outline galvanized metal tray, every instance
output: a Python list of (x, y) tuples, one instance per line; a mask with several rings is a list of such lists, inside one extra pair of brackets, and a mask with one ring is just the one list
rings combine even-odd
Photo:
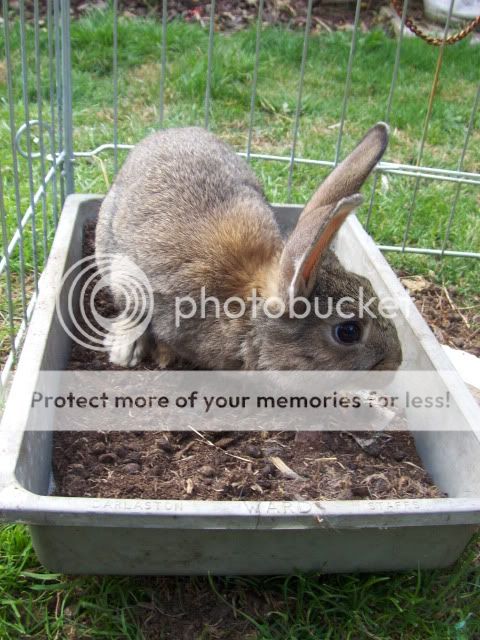
[[(69, 358), (70, 340), (58, 322), (54, 300), (65, 270), (81, 257), (83, 224), (98, 213), (100, 197), (73, 195), (66, 201), (49, 260), (41, 279), (38, 300), (0, 427), (0, 521), (28, 523), (39, 560), (49, 569), (66, 573), (121, 574), (272, 574), (317, 570), (328, 572), (397, 570), (442, 567), (454, 562), (480, 523), (480, 412), (459, 376), (449, 376), (448, 384), (454, 406), (456, 424), (462, 428), (451, 431), (415, 431), (416, 444), (424, 464), (438, 486), (450, 496), (443, 499), (294, 502), (233, 502), (72, 498), (49, 496), (51, 485), (52, 432), (28, 431), (29, 403), (40, 370), (61, 370)], [(409, 312), (400, 334), (406, 357), (420, 368), (452, 369), (449, 361), (375, 245), (353, 216), (340, 232), (336, 247), (339, 257), (353, 270), (367, 275), (379, 294), (388, 294), (402, 300)], [(299, 206), (274, 207), (281, 227), (287, 231), (299, 216)]]

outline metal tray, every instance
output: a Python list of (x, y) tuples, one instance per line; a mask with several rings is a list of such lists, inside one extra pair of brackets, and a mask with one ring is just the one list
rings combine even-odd
[[(83, 224), (97, 214), (101, 200), (98, 196), (76, 195), (67, 198), (47, 266), (41, 279), (39, 296), (3, 417), (0, 436), (0, 521), (28, 523), (39, 560), (52, 571), (79, 574), (273, 574), (317, 570), (328, 572), (397, 570), (442, 567), (454, 562), (480, 523), (480, 412), (459, 376), (449, 376), (449, 388), (455, 407), (455, 418), (462, 431), (415, 431), (416, 445), (424, 464), (438, 486), (450, 495), (445, 499), (294, 502), (246, 502), (70, 498), (50, 496), (52, 432), (27, 431), (30, 399), (39, 369), (59, 370), (66, 366), (71, 341), (59, 325), (55, 310), (55, 295), (64, 272), (81, 257)], [(353, 270), (367, 274), (379, 294), (387, 292), (409, 305), (408, 321), (402, 329), (401, 338), (405, 354), (420, 368), (452, 369), (450, 363), (384, 259), (355, 217), (351, 217), (338, 236), (336, 252)], [(301, 208), (292, 206), (274, 207), (280, 224), (286, 231), (293, 226)]]

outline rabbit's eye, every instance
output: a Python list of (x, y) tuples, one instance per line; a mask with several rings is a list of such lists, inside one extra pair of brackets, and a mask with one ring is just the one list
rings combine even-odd
[(352, 344), (360, 341), (362, 334), (361, 327), (359, 323), (354, 321), (349, 321), (336, 325), (334, 328), (334, 336), (337, 341), (344, 344)]

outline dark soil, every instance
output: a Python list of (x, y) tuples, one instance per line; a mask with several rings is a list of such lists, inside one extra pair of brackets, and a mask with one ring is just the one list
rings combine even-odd
[[(350, 29), (354, 21), (356, 0), (313, 0), (311, 27), (313, 31), (333, 31)], [(257, 22), (259, 0), (217, 0), (215, 12), (215, 30), (228, 31), (241, 29)], [(282, 25), (298, 29), (305, 28), (307, 13), (307, 0), (264, 0), (263, 23), (267, 25)], [(168, 0), (168, 20), (181, 19), (187, 22), (197, 23), (207, 28), (209, 23), (211, 2), (207, 0)], [(158, 0), (118, 0), (118, 13), (123, 18), (144, 17), (162, 18), (162, 2)], [(364, 31), (383, 23), (379, 11), (380, 7), (390, 5), (384, 0), (367, 0), (362, 6), (360, 21), (360, 29)], [(92, 9), (106, 10), (110, 4), (106, 0), (71, 0), (71, 15), (77, 19)], [(421, 0), (412, 0), (409, 4), (409, 13), (416, 21), (421, 20), (423, 13)], [(34, 9), (32, 0), (25, 0), (25, 11), (27, 20), (33, 20)], [(12, 17), (19, 13), (19, 0), (10, 0), (9, 7)], [(46, 3), (40, 3), (40, 12), (44, 22)]]
[(462, 349), (480, 358), (480, 297), (474, 306), (464, 306), (457, 293), (455, 288), (448, 289), (429, 281), (422, 276), (411, 276), (402, 272), (398, 274), (402, 282), (414, 301), (418, 309), (422, 314), (440, 343), (449, 345), (453, 348)]
[[(193, 432), (61, 432), (55, 433), (53, 465), (57, 495), (120, 498), (240, 500), (254, 500), (432, 498), (442, 495), (422, 467), (411, 436), (401, 418), (397, 416), (397, 426), (405, 430), (378, 434), (337, 432), (237, 432), (200, 434)], [(108, 363), (108, 354), (73, 345), (69, 369), (105, 370), (115, 368)], [(94, 224), (85, 228), (84, 255), (92, 254), (94, 247)], [(113, 302), (105, 295), (98, 301), (102, 315), (114, 314)], [(153, 364), (145, 363), (136, 368), (153, 368)]]
[[(341, 432), (298, 434), (290, 432), (209, 434), (203, 438), (186, 432), (164, 434), (157, 432), (62, 432), (55, 435), (54, 470), (59, 495), (116, 498), (239, 500), (310, 500), (333, 499), (430, 498), (441, 495), (422, 468), (409, 432), (387, 434), (366, 451), (360, 445), (371, 440), (357, 432), (353, 435)], [(292, 479), (276, 467), (272, 461), (282, 461), (300, 477)]]
[(193, 578), (150, 577), (137, 579), (136, 584), (144, 589), (146, 594), (145, 602), (137, 608), (134, 614), (138, 619), (144, 640), (259, 640), (260, 637), (251, 623), (242, 612), (246, 612), (251, 619), (265, 619), (284, 607), (281, 596), (270, 589), (255, 588), (247, 585), (245, 581), (211, 578), (211, 587), (207, 578)]

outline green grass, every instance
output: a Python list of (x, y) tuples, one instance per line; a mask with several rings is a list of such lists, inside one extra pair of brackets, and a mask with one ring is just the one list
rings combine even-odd
[[(95, 10), (71, 26), (74, 141), (75, 150), (90, 150), (113, 139), (112, 14)], [(277, 28), (266, 28), (262, 36), (252, 150), (288, 156), (291, 146), (304, 34)], [(339, 32), (311, 36), (305, 75), (297, 156), (333, 160), (343, 97), (351, 35)], [(132, 144), (158, 127), (161, 41), (161, 24), (150, 19), (119, 19), (119, 141)], [(475, 93), (480, 59), (480, 50), (466, 42), (447, 48), (422, 164), (456, 169)], [(215, 35), (210, 110), (210, 127), (239, 150), (246, 148), (256, 32), (251, 28), (240, 32)], [(208, 32), (202, 27), (177, 21), (170, 23), (167, 36), (167, 77), (165, 87), (165, 126), (203, 124), (207, 62)], [(438, 51), (418, 40), (406, 40), (403, 45), (400, 71), (391, 112), (392, 138), (385, 160), (415, 163)], [(341, 155), (347, 153), (370, 125), (385, 116), (396, 43), (379, 30), (359, 35)], [(452, 183), (421, 180), (407, 245), (441, 248), (456, 188)], [(369, 229), (378, 243), (399, 245), (402, 241), (416, 179), (390, 176), (386, 182), (378, 182)], [(389, 254), (390, 263), (414, 273), (423, 273), (441, 283), (455, 285), (466, 307), (477, 302), (480, 262), (460, 258), (440, 260), (421, 256)], [(252, 161), (270, 200), (305, 203), (326, 172), (319, 167), (296, 165), (290, 195), (287, 188), (288, 163)], [(462, 186), (448, 248), (480, 252), (479, 188)], [(0, 152), (9, 236), (16, 227), (5, 64), (0, 64)], [(33, 242), (31, 225), (25, 231), (24, 252), (29, 292), (35, 284), (33, 244), (41, 270), (54, 230), (51, 219), (52, 197), (51, 188), (45, 204), (48, 221), (43, 233), (42, 203), (36, 208), (37, 236)], [(106, 192), (113, 175), (113, 155), (110, 151), (96, 158), (76, 161), (76, 190), (83, 192)], [(22, 121), (23, 115), (19, 25), (13, 24), (11, 34), (16, 127)], [(27, 25), (28, 91), (32, 118), (37, 115), (32, 26)], [(46, 27), (40, 33), (42, 92), (44, 114), (48, 122), (49, 88)], [(465, 171), (480, 171), (479, 113), (465, 161)], [(22, 213), (29, 204), (28, 164), (20, 157), (19, 168)], [(0, 353), (9, 351), (5, 325), (0, 330)], [(12, 258), (13, 279), (18, 284), (19, 251)], [(40, 168), (37, 160), (34, 164), (34, 184), (39, 185)], [(6, 296), (1, 296), (0, 313), (6, 317)], [(20, 297), (15, 302), (17, 325), (21, 315)], [(367, 205), (358, 214), (365, 221)], [(368, 200), (371, 181), (364, 190)]]
[[(236, 605), (237, 617), (250, 616), (252, 637), (264, 640), (388, 638), (472, 640), (480, 636), (480, 574), (477, 547), (472, 546), (458, 566), (448, 571), (376, 576), (299, 576), (288, 578), (163, 581), (126, 578), (70, 578), (47, 574), (37, 563), (24, 527), (4, 527), (0, 533), (0, 638), (51, 638), (57, 640), (80, 638), (140, 638), (148, 633), (146, 606), (193, 589), (222, 603), (221, 594)], [(88, 150), (113, 139), (111, 13), (95, 12), (72, 24), (73, 103), (75, 150)], [(284, 155), (290, 154), (303, 34), (270, 27), (263, 32), (252, 150)], [(333, 160), (350, 44), (347, 33), (313, 35), (309, 44), (297, 155)], [(119, 141), (131, 144), (158, 127), (161, 27), (155, 21), (119, 19)], [(447, 49), (423, 160), (424, 165), (456, 168), (478, 80), (480, 48), (463, 43)], [(256, 34), (250, 29), (232, 34), (216, 34), (210, 119), (212, 129), (240, 150), (245, 150)], [(166, 93), (165, 126), (203, 124), (208, 33), (202, 27), (175, 22), (169, 24)], [(437, 52), (419, 41), (406, 40), (402, 53), (401, 68), (392, 108), (392, 140), (385, 160), (415, 163)], [(359, 37), (342, 150), (343, 156), (373, 122), (384, 118), (396, 43), (377, 30)], [(410, 246), (440, 247), (456, 188), (452, 184), (421, 181), (409, 239)], [(378, 243), (401, 243), (415, 180), (396, 176), (377, 188), (370, 229)], [(455, 286), (468, 305), (477, 301), (480, 267), (478, 261), (459, 259), (446, 260), (389, 254), (392, 264)], [(317, 168), (296, 166), (290, 197), (287, 191), (288, 164), (253, 161), (271, 201), (305, 202), (326, 172)], [(480, 252), (480, 193), (472, 187), (462, 187), (449, 247)], [(16, 225), (5, 66), (0, 59), (0, 153), (9, 236)], [(76, 189), (81, 192), (106, 192), (113, 175), (113, 156), (108, 152), (98, 158), (75, 162)], [(14, 25), (11, 36), (16, 126), (23, 118), (18, 25)], [(464, 170), (480, 172), (479, 115), (466, 158)], [(24, 240), (28, 295), (34, 287), (32, 233), (28, 227)], [(27, 28), (31, 116), (36, 114), (32, 28)], [(18, 289), (19, 252), (12, 258), (16, 321), (21, 320), (21, 300)], [(29, 205), (27, 164), (20, 159), (21, 212)], [(42, 206), (37, 207), (37, 253), (41, 269), (44, 260)], [(47, 201), (47, 246), (53, 237), (51, 189)], [(9, 351), (6, 324), (0, 321), (0, 355)], [(48, 66), (42, 63), (42, 98), (48, 102)], [(5, 281), (0, 281), (0, 315), (6, 317)], [(46, 55), (46, 32), (41, 30), (42, 61)], [(207, 629), (201, 638), (228, 637)], [(39, 185), (39, 165), (34, 163), (34, 184)], [(261, 601), (260, 614), (256, 614), (252, 599)], [(359, 215), (365, 220), (366, 206)]]
[[(148, 578), (118, 577), (71, 577), (49, 573), (39, 565), (32, 551), (28, 533), (23, 526), (7, 526), (0, 533), (0, 636), (3, 640), (33, 638), (41, 640), (107, 638), (111, 640), (160, 640), (164, 637), (179, 640), (255, 639), (260, 640), (356, 640), (366, 638), (424, 640), (475, 640), (480, 635), (480, 574), (478, 570), (479, 547), (472, 543), (453, 570), (376, 575), (299, 575), (286, 577), (244, 578)], [(192, 620), (196, 618), (199, 632), (180, 635), (179, 619)]]

